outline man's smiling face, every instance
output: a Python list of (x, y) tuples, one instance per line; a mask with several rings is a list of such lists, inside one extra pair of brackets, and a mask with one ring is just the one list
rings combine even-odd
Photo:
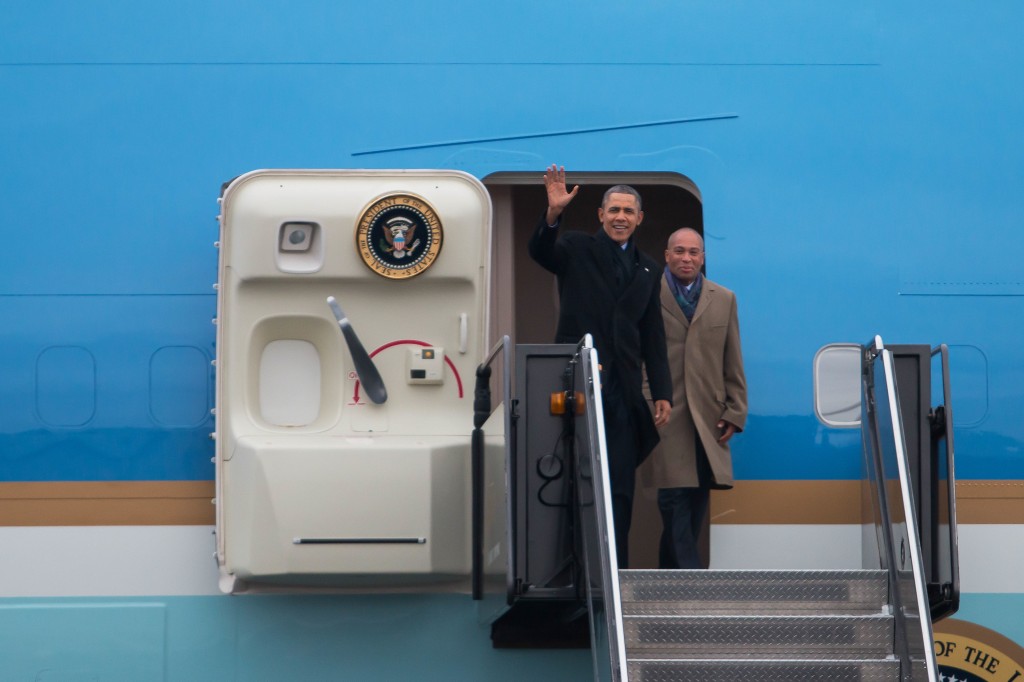
[(611, 193), (604, 205), (599, 210), (599, 218), (606, 233), (613, 241), (622, 244), (628, 240), (643, 219), (643, 212), (638, 209), (636, 198), (630, 194), (618, 193)]

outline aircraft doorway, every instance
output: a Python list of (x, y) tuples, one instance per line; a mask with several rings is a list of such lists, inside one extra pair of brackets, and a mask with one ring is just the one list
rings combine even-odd
[[(493, 342), (508, 333), (513, 344), (545, 344), (553, 341), (557, 320), (558, 299), (555, 278), (530, 259), (526, 246), (547, 201), (541, 171), (528, 173), (496, 173), (482, 179), (492, 199), (493, 223), (490, 338)], [(627, 184), (637, 189), (642, 198), (643, 222), (636, 232), (638, 247), (661, 264), (668, 236), (679, 227), (691, 227), (704, 235), (701, 192), (689, 178), (677, 173), (621, 173), (568, 171), (567, 186), (580, 185), (580, 192), (563, 214), (563, 228), (591, 232), (599, 228), (597, 212), (606, 188), (618, 184)], [(654, 493), (637, 486), (630, 544), (631, 565), (635, 568), (656, 568), (658, 539), (662, 528)], [(706, 557), (708, 544), (706, 530), (701, 544)]]
[[(493, 220), (491, 318), (491, 340), (508, 333), (514, 343), (548, 343), (552, 341), (557, 319), (557, 292), (552, 277), (531, 260), (527, 252), (527, 243), (539, 217), (546, 207), (546, 195), (542, 181), (543, 171), (527, 173), (496, 173), (482, 179), (492, 198)], [(691, 227), (703, 234), (703, 215), (700, 191), (690, 179), (678, 173), (569, 172), (567, 185), (580, 184), (580, 191), (563, 215), (563, 226), (571, 230), (594, 231), (599, 227), (597, 212), (606, 188), (616, 184), (629, 184), (641, 194), (644, 221), (636, 233), (638, 247), (660, 264), (668, 235), (678, 227)]]

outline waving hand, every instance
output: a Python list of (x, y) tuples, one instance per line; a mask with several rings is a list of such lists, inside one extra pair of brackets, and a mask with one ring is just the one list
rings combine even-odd
[(549, 166), (544, 176), (544, 180), (548, 198), (547, 221), (548, 225), (554, 225), (565, 208), (575, 197), (579, 189), (577, 184), (571, 191), (567, 191), (564, 166), (560, 168), (554, 164)]

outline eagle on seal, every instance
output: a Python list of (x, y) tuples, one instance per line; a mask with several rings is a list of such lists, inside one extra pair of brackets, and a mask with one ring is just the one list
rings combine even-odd
[(391, 248), (384, 249), (396, 258), (402, 258), (417, 245), (418, 241), (413, 240), (416, 229), (416, 223), (403, 216), (396, 216), (385, 223), (384, 235)]

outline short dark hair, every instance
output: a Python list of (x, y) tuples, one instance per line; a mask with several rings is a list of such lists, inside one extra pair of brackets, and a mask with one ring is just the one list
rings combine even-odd
[(674, 237), (678, 234), (688, 232), (695, 234), (700, 240), (701, 251), (705, 251), (705, 242), (703, 236), (698, 230), (690, 227), (683, 227), (677, 229), (670, 234), (666, 242), (666, 249), (668, 249)]
[(622, 184), (618, 184), (609, 188), (604, 194), (601, 205), (602, 209), (606, 205), (610, 195), (615, 193), (632, 195), (636, 200), (638, 211), (642, 210), (642, 201), (640, 195), (637, 190), (630, 186)]

